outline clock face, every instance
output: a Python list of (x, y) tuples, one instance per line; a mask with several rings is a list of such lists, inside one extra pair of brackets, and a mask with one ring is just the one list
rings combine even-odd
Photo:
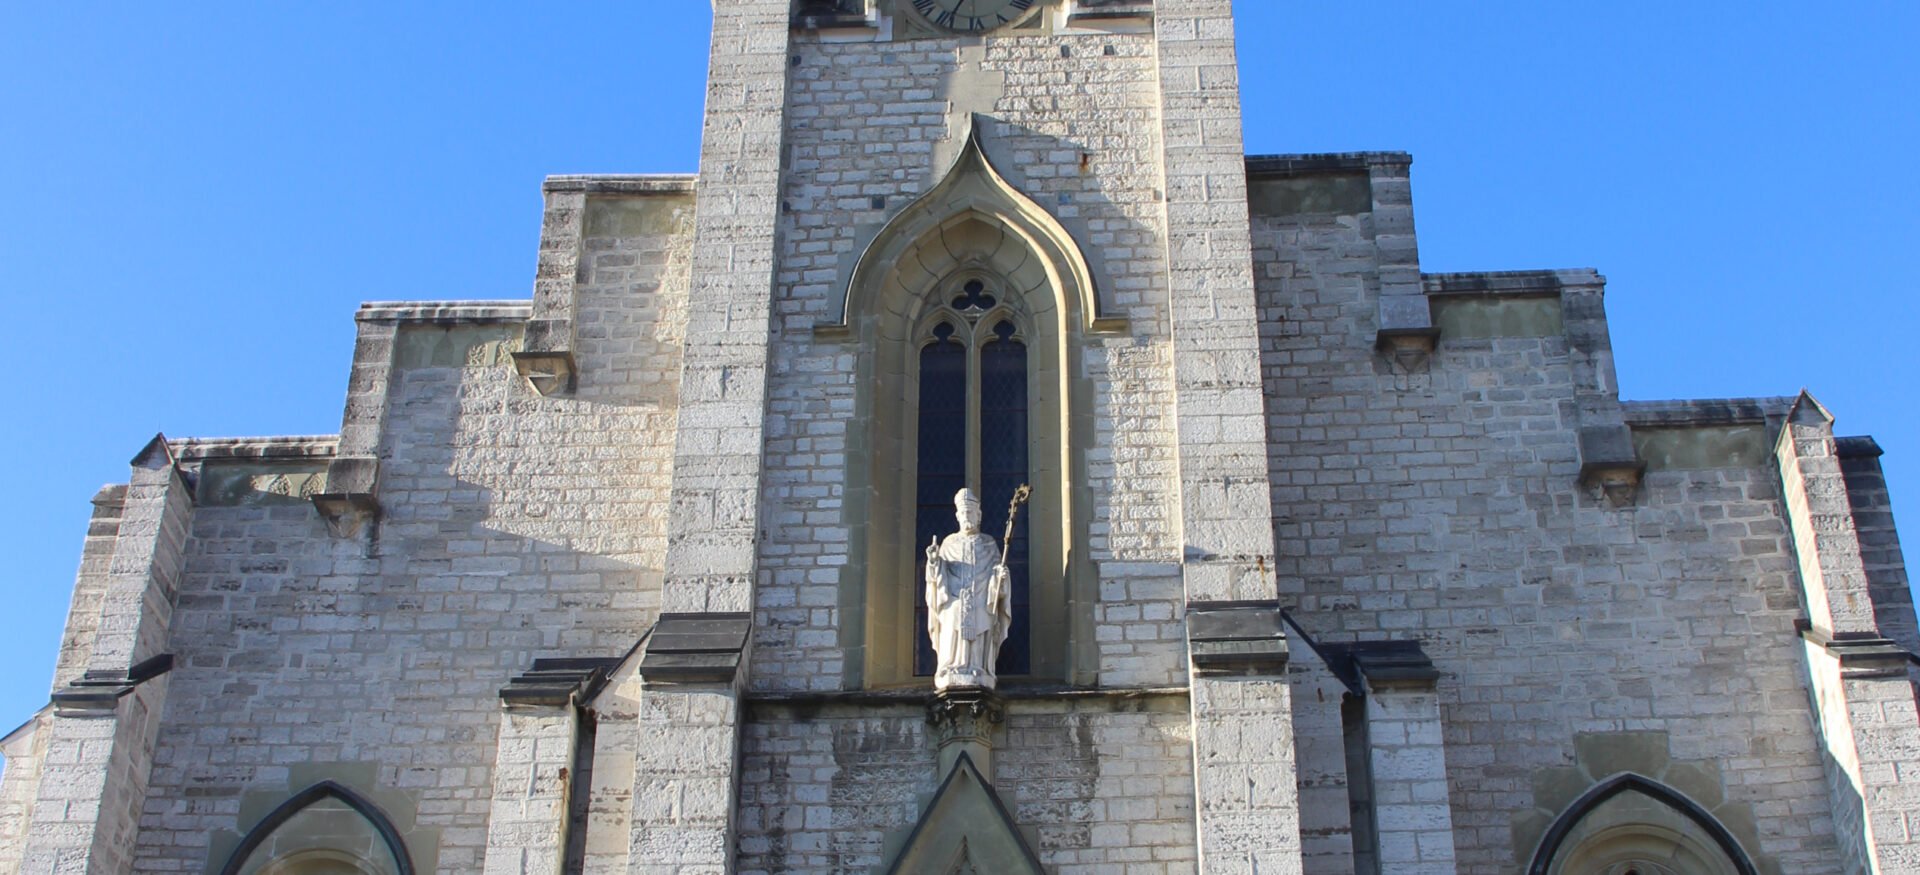
[(1027, 17), (1038, 0), (911, 0), (911, 5), (932, 24), (945, 29), (962, 32), (982, 32), (1017, 22)]

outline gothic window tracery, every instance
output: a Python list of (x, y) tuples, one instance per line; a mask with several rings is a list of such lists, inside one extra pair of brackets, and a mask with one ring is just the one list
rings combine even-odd
[[(966, 273), (941, 287), (940, 301), (922, 321), (919, 333), (915, 541), (921, 545), (954, 531), (953, 494), (963, 487), (972, 487), (981, 498), (984, 513), (982, 531), (998, 540), (1004, 535), (1008, 500), (1019, 485), (1030, 482), (1027, 335), (1020, 326), (1024, 316), (1005, 303), (998, 283), (988, 275)], [(1028, 520), (1021, 516), (1005, 549), (1012, 587), (1013, 619), (995, 671), (1001, 676), (1030, 673), (1030, 605)], [(914, 675), (932, 675), (935, 659), (926, 629), (927, 611), (923, 592), (916, 587)], [(917, 559), (915, 580), (924, 574), (924, 556)]]

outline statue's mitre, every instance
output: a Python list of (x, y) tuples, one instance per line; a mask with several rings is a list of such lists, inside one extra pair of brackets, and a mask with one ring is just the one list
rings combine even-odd
[(976, 509), (980, 508), (980, 502), (974, 495), (970, 488), (963, 488), (955, 493), (954, 500), (956, 508), (964, 506), (970, 506)]

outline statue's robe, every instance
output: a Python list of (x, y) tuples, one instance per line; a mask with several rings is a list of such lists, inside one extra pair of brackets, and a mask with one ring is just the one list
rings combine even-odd
[(929, 610), (928, 628), (936, 656), (935, 687), (942, 690), (950, 686), (995, 686), (995, 661), (1012, 622), (1007, 569), (1000, 566), (1000, 551), (990, 535), (956, 533), (945, 538), (926, 566), (926, 600)]

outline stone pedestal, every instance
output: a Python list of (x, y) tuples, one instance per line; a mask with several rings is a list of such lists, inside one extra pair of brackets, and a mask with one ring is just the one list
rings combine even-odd
[(951, 687), (937, 693), (929, 700), (927, 714), (931, 737), (937, 753), (936, 780), (943, 780), (953, 769), (964, 752), (989, 783), (993, 776), (993, 734), (1003, 726), (1005, 718), (1004, 701), (994, 690), (982, 687)]

